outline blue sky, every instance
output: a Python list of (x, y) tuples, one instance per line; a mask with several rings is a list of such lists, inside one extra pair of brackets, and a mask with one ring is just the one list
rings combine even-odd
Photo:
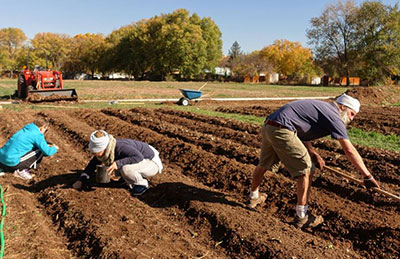
[[(191, 14), (196, 13), (201, 17), (211, 17), (219, 27), (222, 33), (223, 47), (223, 53), (227, 54), (234, 41), (238, 41), (243, 51), (248, 53), (272, 44), (274, 40), (283, 39), (300, 42), (303, 46), (307, 46), (306, 30), (310, 27), (310, 19), (321, 15), (326, 5), (337, 2), (332, 0), (204, 0), (92, 0), (0, 0), (0, 28), (12, 27), (21, 28), (30, 40), (36, 33), (43, 32), (63, 33), (73, 36), (80, 33), (102, 33), (106, 35), (122, 26), (147, 18), (162, 14), (170, 13), (179, 8), (186, 8)], [(386, 0), (382, 3), (393, 5), (400, 0)], [(356, 0), (356, 4), (363, 1)]]

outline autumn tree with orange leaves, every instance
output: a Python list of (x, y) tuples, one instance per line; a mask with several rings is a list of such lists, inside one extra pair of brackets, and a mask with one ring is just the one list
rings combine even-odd
[(287, 40), (281, 39), (283, 40), (276, 40), (273, 44), (266, 47), (261, 50), (260, 55), (269, 63), (273, 65), (274, 71), (280, 74), (288, 76), (293, 76), (294, 78), (298, 78), (305, 75), (316, 75), (319, 73), (319, 69), (314, 65), (312, 57), (312, 53), (310, 49), (304, 47), (298, 42), (292, 42)]

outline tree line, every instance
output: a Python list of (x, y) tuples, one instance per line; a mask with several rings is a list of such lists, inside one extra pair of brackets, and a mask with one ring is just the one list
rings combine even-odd
[(333, 78), (347, 77), (346, 83), (350, 83), (349, 77), (358, 77), (369, 85), (391, 84), (394, 78), (397, 82), (400, 77), (400, 13), (397, 3), (393, 6), (383, 4), (379, 1), (366, 1), (357, 6), (353, 0), (336, 2), (327, 6), (319, 17), (311, 18), (310, 27), (306, 32), (311, 48), (304, 48), (298, 43), (285, 40), (277, 40), (271, 45), (248, 54), (243, 54), (237, 41), (233, 44), (229, 52), (229, 57), (224, 61), (236, 74), (249, 75), (256, 75), (260, 73), (260, 68), (267, 72), (273, 71), (283, 75), (298, 79), (304, 75), (317, 76), (327, 75)]
[(85, 72), (93, 74), (98, 73), (107, 74), (115, 72), (123, 72), (137, 79), (143, 79), (164, 80), (177, 70), (183, 79), (195, 79), (202, 76), (204, 70), (213, 71), (222, 56), (222, 43), (220, 30), (213, 20), (207, 17), (202, 19), (196, 14), (190, 15), (187, 10), (180, 9), (171, 13), (142, 20), (120, 28), (114, 31), (105, 37), (101, 34), (95, 34), (89, 33), (76, 35), (72, 37), (64, 34), (52, 33), (37, 33), (28, 45), (24, 44), (27, 39), (23, 31), (17, 28), (6, 28), (0, 29), (0, 69), (19, 70), (25, 65), (27, 56), (29, 51), (29, 57), (28, 64), (30, 68), (36, 65), (45, 66), (45, 53), (53, 68), (61, 70), (65, 73), (75, 74)]
[(178, 75), (181, 80), (202, 80), (218, 66), (229, 67), (232, 73), (232, 78), (239, 80), (245, 76), (256, 76), (261, 74), (274, 72), (296, 80), (307, 75), (312, 76), (328, 75), (332, 77), (356, 76), (366, 80), (370, 84), (386, 84), (392, 78), (400, 75), (400, 14), (397, 4), (393, 6), (386, 5), (378, 1), (367, 1), (357, 5), (352, 0), (335, 2), (327, 6), (319, 17), (311, 18), (310, 27), (306, 32), (311, 48), (304, 47), (299, 43), (281, 39), (261, 49), (248, 53), (243, 53), (238, 42), (234, 42), (227, 56), (222, 56), (222, 34), (216, 23), (209, 17), (202, 18), (182, 8), (168, 14), (164, 14), (123, 26), (107, 35), (87, 33), (72, 36), (56, 33), (38, 33), (29, 42), (23, 31), (17, 28), (0, 28), (0, 70), (16, 71), (22, 68), (29, 52), (29, 67), (36, 65), (45, 66), (45, 53), (51, 65), (65, 74), (88, 73), (100, 73), (104, 75), (116, 72), (121, 72), (129, 75), (136, 80), (170, 80), (172, 75)]
[(311, 19), (311, 28), (307, 30), (307, 35), (314, 52), (316, 64), (321, 67), (326, 74), (334, 76), (357, 76), (371, 84), (385, 84), (390, 83), (391, 77), (398, 77), (400, 70), (400, 14), (397, 3), (394, 6), (386, 5), (378, 1), (365, 1), (358, 6), (352, 1), (344, 2), (340, 1), (335, 4), (331, 4), (323, 11), (322, 15)]

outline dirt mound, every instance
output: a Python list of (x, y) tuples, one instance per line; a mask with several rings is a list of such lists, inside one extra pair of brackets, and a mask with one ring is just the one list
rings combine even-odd
[(400, 101), (400, 99), (396, 93), (399, 93), (400, 89), (399, 87), (391, 86), (385, 86), (383, 87), (357, 87), (351, 88), (346, 91), (346, 94), (356, 98), (360, 101), (362, 105), (383, 105), (396, 103)]
[(51, 103), (58, 102), (66, 102), (77, 101), (79, 97), (75, 96), (69, 96), (53, 94), (48, 96), (43, 96), (39, 94), (30, 94), (25, 100), (25, 101), (34, 103), (53, 102)]

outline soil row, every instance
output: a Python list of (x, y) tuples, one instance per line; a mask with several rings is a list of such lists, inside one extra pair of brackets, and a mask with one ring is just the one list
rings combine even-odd
[[(42, 210), (48, 215), (59, 232), (59, 238), (66, 239), (67, 251), (79, 257), (107, 258), (158, 257), (247, 257), (260, 258), (271, 257), (284, 258), (302, 255), (306, 257), (363, 257), (370, 258), (386, 256), (399, 257), (399, 219), (398, 203), (377, 195), (372, 195), (355, 185), (335, 176), (322, 173), (317, 174), (313, 191), (312, 211), (323, 214), (326, 223), (312, 232), (296, 229), (291, 224), (296, 196), (295, 183), (281, 168), (278, 173), (268, 172), (260, 190), (268, 194), (266, 205), (252, 212), (244, 207), (252, 173), (259, 153), (255, 146), (260, 126), (182, 112), (172, 112), (166, 109), (148, 110), (144, 109), (122, 110), (107, 109), (101, 112), (84, 110), (36, 113), (30, 117), (41, 116), (50, 119), (52, 132), (48, 138), (61, 147), (57, 157), (43, 161), (43, 168), (37, 172), (38, 180), (26, 189), (40, 202)], [(90, 157), (87, 147), (88, 136), (93, 130), (102, 128), (117, 137), (138, 139), (149, 143), (159, 150), (166, 169), (151, 181), (152, 188), (138, 199), (130, 196), (125, 186), (118, 182), (102, 185), (93, 183), (83, 192), (74, 191), (71, 186)], [(385, 187), (395, 189), (400, 176), (391, 174), (400, 168), (395, 162), (395, 154), (384, 152), (384, 160), (377, 150), (361, 149), (368, 167), (388, 169), (376, 175), (379, 180), (384, 181)], [(316, 144), (329, 165), (350, 168), (333, 142)], [(0, 129), (4, 139), (14, 132), (14, 127), (5, 127), (5, 123)], [(16, 128), (23, 125), (27, 117), (15, 123)], [(254, 139), (253, 144), (247, 144), (246, 139)]]
[[(120, 112), (115, 112), (113, 115), (120, 117), (122, 119), (130, 121), (133, 123), (138, 123), (137, 119), (136, 119), (138, 115), (136, 110), (131, 116), (130, 116), (123, 112), (119, 111)], [(365, 195), (360, 189), (356, 187), (350, 188), (350, 191), (347, 186), (345, 187), (342, 186), (341, 189), (345, 189), (343, 190), (347, 192), (347, 194), (355, 193), (353, 192), (360, 193), (357, 195), (363, 197), (364, 201), (368, 195)], [(321, 233), (321, 235), (328, 235), (328, 233), (331, 235), (335, 235), (335, 234), (339, 237), (343, 238), (343, 236), (339, 233), (334, 233), (336, 232), (331, 230), (333, 229), (328, 229), (325, 233)], [(329, 197), (325, 197), (325, 201), (323, 198), (322, 203), (330, 203), (334, 204), (337, 203), (329, 198)], [(284, 217), (283, 213), (284, 214), (286, 214), (289, 210), (290, 212), (290, 208), (286, 207), (286, 208), (281, 210), (281, 212), (279, 216)], [(360, 210), (360, 215), (363, 215), (365, 212), (365, 208), (362, 207), (363, 206), (361, 203), (361, 208), (357, 209)], [(274, 197), (273, 200), (275, 201), (279, 200), (280, 201), (285, 200), (284, 197)], [(357, 202), (353, 205), (357, 207), (360, 207), (357, 203), (360, 200), (356, 197), (355, 196), (354, 201)], [(331, 211), (330, 213), (331, 213), (337, 217), (340, 213), (335, 211)], [(277, 185), (281, 185), (282, 181), (282, 179), (277, 180)], [(350, 224), (355, 224), (357, 225), (351, 218), (347, 221), (352, 223)], [(320, 186), (324, 186), (323, 181), (319, 181), (318, 185)], [(325, 188), (330, 191), (334, 191), (337, 187), (335, 188)], [(113, 113), (109, 111), (105, 111), (106, 113), (111, 115)], [(339, 182), (337, 185), (340, 187), (340, 181), (335, 180), (337, 181), (335, 182)], [(374, 203), (379, 204), (380, 202), (379, 200)], [(156, 127), (152, 126), (150, 126), (151, 128), (156, 129)], [(364, 223), (362, 222), (357, 223), (363, 225)], [(216, 147), (217, 149), (220, 148), (224, 148), (222, 147)], [(181, 137), (181, 139), (185, 139), (185, 137)], [(199, 142), (195, 142), (196, 146)], [(245, 192), (245, 190), (241, 190), (241, 192)], [(349, 201), (344, 201), (342, 202), (346, 203)], [(180, 120), (176, 119), (177, 123)], [(369, 201), (372, 199), (366, 199)], [(378, 211), (377, 214), (381, 214)], [(286, 196), (291, 196), (290, 194)], [(240, 186), (239, 184), (236, 186)], [(343, 227), (344, 229), (347, 227)], [(157, 124), (157, 121), (156, 123), (153, 124)], [(395, 232), (398, 231), (397, 229)], [(166, 127), (166, 125), (163, 126)]]
[[(233, 195), (248, 188), (249, 184), (249, 177), (248, 166), (242, 165), (233, 160), (215, 156), (198, 148), (190, 143), (183, 143), (178, 140), (162, 137), (162, 141), (158, 141), (158, 136), (155, 132), (142, 130), (138, 131), (136, 127), (132, 125), (128, 126), (125, 122), (121, 121), (117, 122), (107, 116), (94, 116), (93, 114), (87, 114), (79, 113), (78, 116), (83, 118), (89, 125), (96, 126), (106, 125), (107, 131), (113, 134), (119, 134), (130, 137), (135, 137), (154, 145), (157, 149), (162, 150), (163, 158), (168, 164), (172, 164), (181, 168), (182, 172), (195, 180), (224, 192), (233, 190)], [(284, 229), (288, 228), (295, 233), (291, 236), (295, 235), (302, 240), (304, 232), (295, 229), (287, 223), (287, 219), (279, 219), (272, 217), (270, 218)], [(253, 227), (250, 229), (239, 227), (236, 235), (240, 235), (243, 240), (245, 236), (256, 231)], [(266, 251), (266, 246), (255, 245), (253, 241), (248, 241), (247, 248), (253, 251)], [(236, 214), (237, 218), (247, 219), (248, 222), (248, 211), (245, 208), (241, 214)], [(228, 218), (223, 210), (218, 210), (219, 216), (224, 219)], [(284, 245), (293, 246), (295, 242), (290, 242)], [(316, 243), (326, 243), (326, 241), (320, 240)], [(111, 112), (107, 109), (107, 115)], [(238, 231), (243, 229), (244, 233)], [(278, 236), (283, 236), (281, 232)], [(127, 121), (126, 117), (123, 121)], [(291, 248), (296, 250), (299, 248)], [(201, 210), (199, 215), (202, 215)], [(287, 182), (288, 185), (292, 183)]]
[[(52, 223), (51, 218), (46, 216), (45, 210), (37, 199), (35, 193), (31, 191), (31, 186), (36, 182), (28, 183), (21, 179), (15, 177), (10, 173), (6, 173), (1, 179), (1, 183), (4, 193), (3, 197), (6, 207), (6, 214), (3, 227), (5, 243), (4, 254), (4, 258), (71, 258), (73, 254), (65, 244), (67, 240), (64, 236), (59, 234), (57, 228)], [(2, 113), (2, 122), (0, 125), (0, 132), (1, 146), (17, 131), (21, 129), (25, 124), (31, 122), (35, 119), (35, 115), (28, 113)], [(39, 177), (40, 171), (35, 171), (36, 177)], [(49, 132), (53, 131), (50, 128)]]
[[(124, 120), (128, 120), (137, 125), (143, 126), (173, 138), (177, 138), (187, 142), (195, 144), (203, 149), (216, 155), (222, 155), (242, 163), (250, 163), (254, 165), (258, 164), (259, 148), (254, 148), (256, 142), (260, 142), (258, 134), (248, 134), (243, 138), (235, 138), (241, 145), (231, 140), (232, 134), (228, 134), (233, 130), (229, 128), (209, 126), (209, 128), (206, 123), (200, 122), (196, 119), (188, 119), (179, 112), (175, 112), (176, 116), (171, 115), (167, 116), (169, 110), (162, 109), (158, 109), (154, 111), (149, 109), (133, 109), (129, 112), (125, 111), (119, 111), (105, 110), (104, 112), (118, 117)], [(397, 152), (390, 152), (382, 150), (363, 147), (356, 144), (356, 147), (370, 169), (381, 182), (386, 183), (395, 191), (399, 191), (400, 178), (397, 172), (400, 165)], [(314, 144), (320, 151), (329, 166), (340, 166), (347, 171), (351, 171), (355, 169), (350, 163), (337, 143), (334, 141), (324, 139), (315, 142)], [(223, 119), (220, 119), (221, 124), (226, 124)], [(246, 143), (246, 139), (253, 140)], [(222, 137), (220, 138), (213, 137), (217, 135)], [(194, 113), (190, 117), (195, 118)]]
[[(376, 132), (387, 135), (400, 135), (400, 120), (398, 115), (400, 112), (400, 107), (390, 107), (368, 106), (362, 106), (360, 111), (355, 118), (351, 123), (351, 127), (359, 128), (365, 131), (370, 132)], [(221, 112), (238, 114), (258, 116), (259, 117), (266, 117), (270, 114), (276, 110), (276, 107), (272, 108), (260, 106), (232, 107), (228, 107), (220, 106), (214, 110)]]

